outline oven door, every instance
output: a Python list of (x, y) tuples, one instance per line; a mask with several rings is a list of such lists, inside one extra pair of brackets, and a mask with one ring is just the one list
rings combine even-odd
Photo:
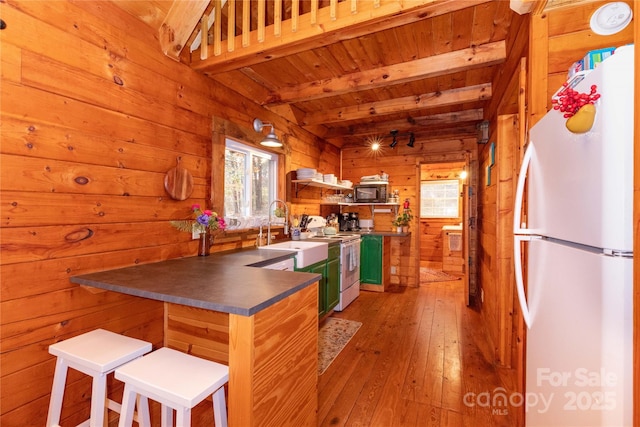
[(341, 292), (348, 288), (356, 282), (359, 281), (360, 271), (360, 239), (357, 239), (342, 243), (341, 248), (341, 279), (340, 284)]

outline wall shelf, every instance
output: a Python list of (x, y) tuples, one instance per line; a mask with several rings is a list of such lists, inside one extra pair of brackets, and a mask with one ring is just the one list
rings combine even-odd
[[(295, 190), (296, 198), (298, 198), (298, 192), (307, 187), (317, 187), (322, 189), (341, 190), (353, 190), (353, 186), (345, 186), (337, 184), (331, 184), (323, 181), (312, 179), (296, 179), (291, 181), (295, 186)], [(340, 206), (340, 210), (344, 206), (370, 206), (372, 217), (373, 219), (375, 214), (374, 211), (376, 207), (390, 207), (393, 211), (395, 217), (398, 213), (399, 203), (368, 203), (346, 202), (329, 202), (321, 201), (319, 205), (327, 205)]]
[(327, 183), (323, 181), (312, 179), (297, 179), (292, 181), (295, 185), (296, 198), (298, 195), (298, 191), (302, 190), (308, 186), (322, 188), (322, 189), (343, 190), (352, 190), (352, 187), (337, 184), (333, 184)]

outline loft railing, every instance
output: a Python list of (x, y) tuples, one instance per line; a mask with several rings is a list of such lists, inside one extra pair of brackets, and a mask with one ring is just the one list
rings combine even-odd
[[(471, 5), (488, 0), (346, 0), (270, 0), (175, 0), (159, 31), (159, 37), (162, 49), (167, 56), (190, 63), (193, 68), (210, 73), (222, 72), (263, 61), (270, 58), (291, 54), (302, 44), (320, 46), (346, 37), (345, 30), (349, 30), (349, 37), (363, 35), (386, 26), (393, 19), (396, 26), (398, 20), (416, 21), (416, 14), (428, 16), (431, 9), (446, 10), (448, 5), (457, 2), (465, 2)], [(284, 15), (286, 6), (286, 20)]]

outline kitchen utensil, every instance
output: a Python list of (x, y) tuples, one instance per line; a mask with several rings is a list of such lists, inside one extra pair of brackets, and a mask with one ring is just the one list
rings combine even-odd
[(165, 175), (164, 183), (165, 189), (172, 199), (177, 200), (186, 200), (192, 194), (194, 182), (193, 177), (189, 171), (181, 166), (180, 163), (181, 158), (177, 157), (177, 165), (169, 170)]

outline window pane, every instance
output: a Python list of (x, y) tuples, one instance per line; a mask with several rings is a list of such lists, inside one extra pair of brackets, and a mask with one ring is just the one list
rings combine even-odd
[(224, 216), (241, 216), (245, 215), (243, 208), (244, 201), (246, 197), (245, 164), (247, 158), (247, 154), (235, 150), (227, 149), (225, 153), (225, 185)]
[(421, 217), (426, 218), (459, 218), (459, 184), (457, 180), (440, 180), (438, 181), (421, 181)]
[(255, 227), (261, 224), (265, 226), (269, 211), (269, 205), (276, 198), (277, 181), (277, 155), (231, 140), (226, 140), (225, 161), (225, 190), (224, 215), (228, 222), (229, 229)]
[(270, 160), (268, 159), (256, 156), (252, 156), (252, 175), (253, 181), (252, 186), (253, 190), (252, 203), (252, 215), (268, 215), (268, 211), (270, 200), (270, 191), (271, 173)]

